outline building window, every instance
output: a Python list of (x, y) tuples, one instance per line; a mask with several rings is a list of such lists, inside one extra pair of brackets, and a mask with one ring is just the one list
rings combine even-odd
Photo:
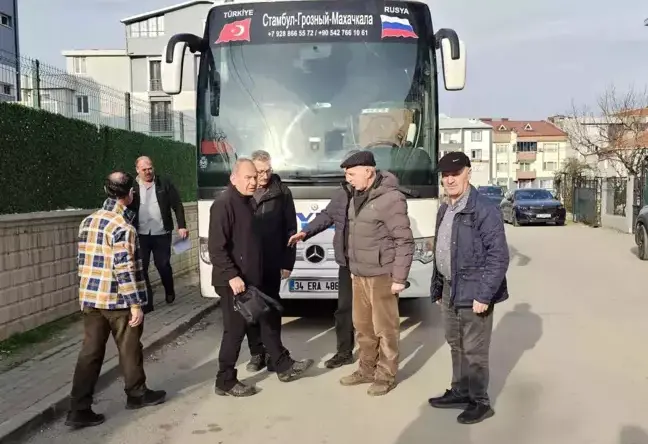
[(155, 133), (164, 132), (173, 132), (173, 117), (171, 109), (171, 101), (151, 101), (150, 127), (150, 131)]
[(89, 114), (89, 107), (88, 96), (86, 95), (77, 95), (76, 97), (77, 113), (82, 114)]
[(504, 173), (508, 171), (508, 163), (498, 163), (497, 166), (497, 172), (502, 173)]
[(130, 24), (128, 27), (128, 36), (132, 38), (138, 38), (142, 37), (147, 38), (156, 37), (164, 35), (164, 16), (159, 16), (157, 17), (152, 17), (146, 20)]
[(13, 20), (12, 16), (6, 14), (0, 13), (0, 23), (1, 25), (6, 27), (13, 28)]
[(74, 73), (77, 74), (86, 74), (87, 72), (86, 62), (86, 58), (84, 57), (74, 57), (73, 62)]
[(544, 170), (547, 171), (556, 171), (557, 169), (557, 162), (544, 162), (543, 167)]
[(529, 163), (520, 163), (519, 166), (519, 170), (522, 171), (531, 171), (531, 164)]
[(508, 152), (508, 145), (504, 144), (498, 144), (496, 147), (496, 151), (499, 155), (500, 154)]
[(558, 144), (552, 143), (545, 143), (544, 146), (544, 151), (547, 152), (551, 153), (559, 151), (558, 150)]
[(12, 85), (3, 83), (0, 83), (0, 95), (8, 96), (12, 96), (13, 98), (13, 89)]
[(540, 188), (546, 189), (550, 190), (553, 189), (553, 180), (551, 179), (542, 179), (544, 180), (540, 180)]
[(474, 142), (481, 142), (482, 140), (482, 132), (480, 131), (471, 131), (471, 141)]
[(517, 147), (516, 147), (518, 152), (537, 152), (537, 142), (517, 142)]
[(482, 159), (482, 150), (480, 149), (474, 149), (476, 150), (471, 150), (471, 159), (474, 160), (481, 161)]
[(150, 60), (149, 63), (149, 91), (162, 91), (161, 76), (161, 61), (157, 60)]

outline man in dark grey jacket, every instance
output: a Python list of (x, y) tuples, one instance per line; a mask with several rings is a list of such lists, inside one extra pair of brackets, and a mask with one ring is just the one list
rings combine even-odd
[(348, 266), (347, 249), (347, 213), (352, 192), (352, 188), (346, 181), (334, 194), (326, 208), (321, 212), (301, 231), (290, 238), (289, 245), (293, 245), (300, 241), (305, 241), (324, 231), (333, 225), (336, 227), (333, 242), (336, 262), (339, 266), (338, 306), (335, 315), (335, 322), (337, 341), (337, 353), (324, 363), (327, 368), (336, 368), (353, 363), (354, 333), (352, 314), (352, 301), (353, 295), (351, 277)]
[(456, 408), (464, 410), (456, 419), (463, 424), (475, 424), (494, 415), (487, 392), (489, 380), (489, 352), (493, 321), (494, 304), (508, 299), (506, 275), (509, 262), (509, 253), (501, 211), (470, 185), (470, 160), (463, 152), (451, 152), (439, 160), (438, 169), (442, 176), (442, 183), (449, 199), (439, 208), (436, 225), (434, 270), (431, 285), (431, 298), (442, 307), (446, 340), (450, 346), (452, 359), (452, 387), (441, 396), (429, 399), (430, 405), (437, 408)]
[(399, 190), (397, 178), (390, 173), (376, 170), (374, 155), (368, 151), (360, 151), (341, 163), (348, 181), (355, 189), (348, 207), (348, 255), (353, 284), (353, 303), (352, 316), (360, 351), (358, 371), (339, 380), (345, 386), (371, 383), (367, 393), (372, 396), (385, 395), (395, 387), (399, 355), (399, 325), (398, 295), (405, 289), (414, 253), (414, 245), (405, 195)]

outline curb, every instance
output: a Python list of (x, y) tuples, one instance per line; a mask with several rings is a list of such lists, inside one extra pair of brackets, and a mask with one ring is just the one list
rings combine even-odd
[[(0, 425), (0, 444), (11, 444), (20, 442), (28, 435), (36, 431), (43, 425), (55, 420), (68, 411), (69, 402), (69, 394), (71, 390), (71, 382), (57, 391), (15, 416)], [(216, 309), (219, 305), (219, 299), (215, 299), (213, 303), (193, 310), (174, 323), (165, 327), (142, 341), (144, 354), (149, 353), (172, 341), (186, 332), (204, 317)], [(109, 386), (120, 375), (119, 358), (116, 356), (104, 362), (95, 392), (99, 392)]]

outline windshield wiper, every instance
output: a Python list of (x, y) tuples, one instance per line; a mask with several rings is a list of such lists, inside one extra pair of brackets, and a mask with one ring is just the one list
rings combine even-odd
[(304, 183), (326, 183), (337, 182), (345, 178), (344, 174), (336, 173), (325, 173), (305, 174), (301, 174), (297, 173), (297, 174), (288, 175), (284, 180), (285, 182)]

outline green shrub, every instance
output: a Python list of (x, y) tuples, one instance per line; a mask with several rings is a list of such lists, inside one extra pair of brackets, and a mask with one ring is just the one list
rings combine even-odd
[(103, 181), (110, 171), (117, 169), (135, 173), (134, 161), (143, 154), (151, 157), (158, 173), (172, 178), (184, 201), (194, 201), (196, 197), (196, 151), (193, 145), (150, 136), (140, 133), (106, 127), (102, 127), (56, 114), (15, 104), (0, 103), (0, 214), (22, 213), (77, 208), (90, 209), (98, 207), (103, 200)]

